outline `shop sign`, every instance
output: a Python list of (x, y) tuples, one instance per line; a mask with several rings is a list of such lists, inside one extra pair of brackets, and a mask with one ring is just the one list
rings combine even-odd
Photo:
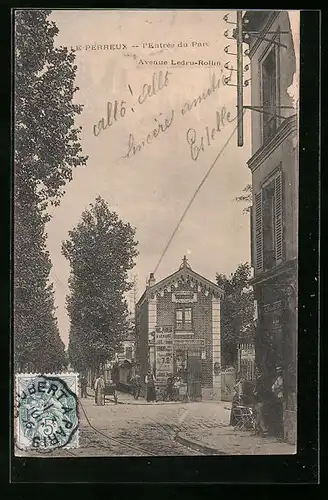
[(172, 302), (179, 303), (190, 303), (197, 302), (197, 293), (186, 291), (181, 291), (173, 293), (172, 294)]
[(166, 385), (168, 376), (173, 373), (173, 326), (165, 326), (161, 327), (155, 327), (155, 344), (156, 366), (156, 380), (158, 385)]
[(205, 345), (205, 340), (203, 339), (174, 339), (174, 347), (176, 348), (189, 349), (200, 347), (204, 347)]

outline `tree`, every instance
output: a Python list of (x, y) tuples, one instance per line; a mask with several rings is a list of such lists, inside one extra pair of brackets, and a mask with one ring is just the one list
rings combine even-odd
[(128, 271), (134, 267), (134, 258), (137, 254), (135, 237), (135, 231), (129, 224), (122, 221), (115, 212), (109, 210), (108, 205), (101, 197), (97, 197), (95, 203), (90, 205), (90, 209), (82, 213), (81, 221), (74, 229), (69, 232), (69, 239), (62, 243), (62, 253), (69, 261), (71, 268), (69, 283), (70, 293), (67, 298), (67, 309), (71, 322), (69, 345), (69, 354), (72, 365), (79, 370), (84, 370), (88, 368), (96, 369), (112, 355), (120, 349), (122, 340), (128, 330), (128, 310), (125, 295), (134, 285), (128, 281)]
[(252, 186), (251, 184), (247, 184), (243, 190), (243, 195), (236, 197), (235, 196), (235, 201), (240, 202), (248, 204), (247, 205), (243, 210), (243, 213), (246, 214), (250, 212), (252, 203)]
[(74, 63), (75, 54), (64, 47), (55, 47), (54, 42), (59, 31), (54, 22), (48, 21), (51, 10), (22, 10), (15, 13), (15, 180), (18, 193), (28, 182), (37, 194), (43, 209), (50, 203), (57, 204), (65, 192), (63, 188), (72, 178), (73, 167), (86, 164), (87, 157), (81, 155), (82, 148), (79, 139), (81, 127), (75, 128), (75, 116), (81, 113), (83, 107), (73, 102), (74, 95), (78, 88), (74, 84), (77, 67)]
[(64, 345), (60, 337), (56, 319), (55, 320), (54, 294), (53, 285), (48, 280), (51, 264), (48, 251), (46, 249), (46, 235), (44, 231), (45, 216), (42, 215), (36, 201), (26, 209), (17, 202), (15, 206), (16, 211), (14, 261), (15, 261), (14, 314), (15, 347), (14, 352), (15, 365), (17, 370), (26, 370), (46, 372), (60, 371), (67, 364), (64, 349)]
[(15, 364), (18, 370), (27, 365), (38, 371), (52, 371), (66, 365), (66, 358), (63, 344), (60, 338), (55, 317), (54, 296), (53, 288), (48, 279), (51, 268), (51, 263), (46, 247), (46, 237), (45, 226), (49, 219), (46, 210), (49, 204), (57, 205), (64, 194), (64, 185), (72, 179), (72, 171), (74, 167), (86, 164), (87, 158), (82, 156), (79, 138), (80, 129), (74, 126), (74, 117), (82, 111), (82, 107), (73, 103), (73, 96), (77, 89), (74, 85), (76, 69), (74, 65), (74, 54), (63, 47), (55, 48), (54, 39), (58, 32), (56, 25), (48, 20), (51, 10), (22, 10), (15, 13), (15, 62), (14, 119), (15, 140), (14, 145), (14, 218), (15, 222), (14, 239), (14, 264), (15, 268), (14, 297)]
[(223, 274), (217, 274), (216, 279), (217, 285), (223, 289), (225, 294), (221, 302), (221, 344), (223, 363), (225, 365), (232, 365), (236, 361), (237, 343), (254, 341), (254, 298), (252, 289), (249, 285), (249, 280), (251, 276), (251, 269), (248, 263), (244, 263), (239, 265), (235, 272), (231, 274), (229, 278)]

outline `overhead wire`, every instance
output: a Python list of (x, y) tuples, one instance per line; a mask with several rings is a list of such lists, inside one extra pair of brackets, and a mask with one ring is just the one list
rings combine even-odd
[[(159, 267), (166, 253), (174, 238), (182, 223), (197, 195), (209, 176), (216, 164), (218, 160), (221, 156), (228, 145), (230, 141), (236, 132), (239, 124), (237, 124), (219, 152), (208, 170), (192, 196), (180, 218), (163, 251), (156, 266), (154, 270), (154, 275)], [(243, 114), (244, 116), (245, 111), (244, 109)]]

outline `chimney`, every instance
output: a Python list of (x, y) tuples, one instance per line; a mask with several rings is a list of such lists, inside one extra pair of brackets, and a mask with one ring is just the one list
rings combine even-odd
[(156, 282), (154, 275), (154, 273), (150, 273), (149, 282), (148, 280), (149, 287), (153, 286)]

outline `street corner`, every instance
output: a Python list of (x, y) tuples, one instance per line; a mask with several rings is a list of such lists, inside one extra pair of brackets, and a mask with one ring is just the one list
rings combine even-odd
[(261, 437), (253, 435), (248, 431), (243, 431), (237, 430), (229, 425), (224, 426), (220, 426), (216, 429), (204, 429), (192, 433), (188, 432), (180, 433), (176, 438), (182, 443), (205, 454), (230, 455), (292, 455), (296, 453), (296, 446), (283, 442), (279, 441), (275, 438), (267, 437)]

